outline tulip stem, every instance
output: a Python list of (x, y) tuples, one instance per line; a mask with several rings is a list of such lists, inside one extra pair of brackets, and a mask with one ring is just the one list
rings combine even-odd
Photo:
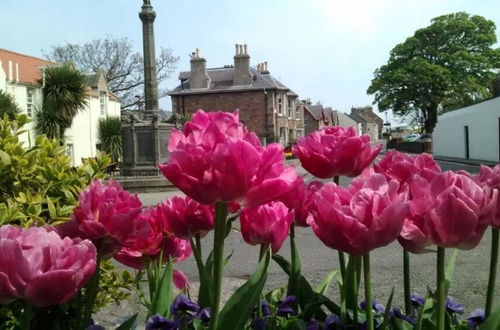
[(341, 275), (343, 283), (344, 282), (345, 282), (346, 269), (345, 262), (345, 256), (343, 252), (342, 251), (338, 251), (339, 262)]
[(363, 257), (364, 282), (365, 286), (365, 300), (366, 304), (365, 306), (367, 321), (367, 330), (374, 330), (374, 318), (372, 304), (371, 282), (370, 271), (370, 256), (367, 252)]
[(499, 242), (499, 228), (492, 228), (492, 238), (490, 260), (490, 269), (488, 285), (487, 292), (487, 297), (485, 311), (485, 320), (490, 314), (493, 306), (494, 294), (496, 282), (497, 266), (498, 262)]
[(32, 305), (26, 301), (25, 300), (23, 312), (21, 320), (20, 329), (23, 330), (29, 330), (31, 326), (32, 310)]
[(410, 256), (409, 252), (405, 249), (403, 250), (404, 284), (404, 293), (405, 313), (406, 315), (410, 315), (412, 311), (411, 296), (410, 262)]
[(438, 306), (437, 313), (437, 330), (445, 330), (445, 298), (446, 300), (445, 293), (445, 248), (438, 245), (437, 254), (437, 308)]
[(87, 288), (85, 300), (85, 305), (82, 329), (87, 329), (90, 323), (93, 308), (98, 292), (99, 281), (100, 271), (100, 264), (102, 259), (102, 255), (104, 244), (104, 239), (101, 239), (96, 243), (97, 247), (96, 268), (94, 273)]
[(260, 245), (259, 258), (259, 262), (261, 261), (264, 256), (265, 258), (266, 252), (267, 254), (268, 248), (269, 246), (266, 244), (262, 244)]
[(201, 242), (201, 238), (199, 233), (198, 233), (194, 235), (196, 236), (195, 237), (196, 247), (198, 250), (199, 255), (201, 260), (202, 260), (203, 256), (202, 255)]
[(212, 314), (211, 318), (210, 329), (213, 330), (217, 329), (217, 325), (218, 321), (220, 304), (221, 292), (222, 279), (224, 264), (224, 242), (226, 234), (226, 222), (228, 211), (227, 203), (223, 202), (218, 202), (215, 204), (216, 212), (215, 222), (214, 243), (213, 286), (214, 293), (213, 304), (211, 310)]

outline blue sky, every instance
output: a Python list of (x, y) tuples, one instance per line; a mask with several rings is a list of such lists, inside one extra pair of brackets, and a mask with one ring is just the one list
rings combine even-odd
[[(234, 43), (248, 44), (252, 65), (266, 60), (272, 74), (296, 92), (302, 98), (309, 98), (345, 112), (349, 111), (351, 107), (371, 104), (373, 97), (366, 94), (374, 70), (387, 61), (389, 52), (394, 46), (413, 34), (416, 29), (427, 26), (432, 18), (444, 14), (461, 11), (484, 16), (500, 27), (500, 2), (496, 0), (354, 0), (347, 1), (329, 0), (194, 0), (190, 1), (152, 0), (157, 16), (155, 27), (157, 49), (161, 47), (172, 48), (175, 55), (180, 56), (179, 67), (165, 86), (175, 88), (178, 72), (189, 69), (189, 53), (199, 47), (210, 68), (233, 63)], [(51, 45), (69, 42), (76, 43), (103, 37), (127, 37), (133, 41), (138, 51), (141, 51), (141, 25), (138, 15), (142, 0), (1, 0), (0, 13), (0, 47), (36, 56), (42, 56), (42, 50), (49, 50)], [(160, 102), (162, 108), (170, 109), (170, 101), (167, 97)]]

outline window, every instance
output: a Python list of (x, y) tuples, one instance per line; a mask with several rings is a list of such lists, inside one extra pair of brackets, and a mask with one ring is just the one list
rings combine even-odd
[(74, 167), (74, 145), (72, 144), (66, 144), (67, 149), (66, 152), (67, 156), (70, 157), (71, 161), (71, 163)]
[(300, 114), (301, 107), (300, 106), (296, 106), (295, 109), (295, 118), (298, 120), (300, 120), (301, 117)]
[(291, 143), (295, 141), (295, 133), (293, 129), (290, 129), (289, 132), (289, 139), (288, 139), (289, 141), (287, 142)]
[(278, 98), (278, 113), (281, 114), (282, 114), (282, 99), (280, 98)]
[(291, 120), (293, 113), (292, 114), (293, 105), (293, 99), (290, 97), (288, 97), (287, 100), (287, 114), (288, 118), (290, 118)]
[(106, 116), (107, 114), (107, 94), (105, 91), (101, 91), (100, 94), (100, 110), (101, 116)]
[(27, 101), (27, 117), (31, 118), (33, 117), (34, 101), (34, 89), (32, 88), (27, 88), (27, 93), (26, 97)]

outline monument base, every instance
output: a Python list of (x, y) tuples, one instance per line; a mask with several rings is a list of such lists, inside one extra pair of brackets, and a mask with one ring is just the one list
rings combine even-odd
[(170, 133), (174, 125), (169, 123), (158, 122), (155, 117), (151, 120), (137, 121), (132, 116), (129, 122), (122, 122), (123, 160), (121, 168), (121, 176), (159, 176), (160, 173), (157, 167), (157, 163), (164, 163), (168, 161), (169, 155), (167, 147)]

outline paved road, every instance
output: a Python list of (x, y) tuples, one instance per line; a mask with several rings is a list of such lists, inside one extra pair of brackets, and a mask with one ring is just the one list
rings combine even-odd
[[(490, 232), (488, 231), (480, 245), (472, 251), (459, 251), (455, 272), (455, 278), (450, 289), (450, 294), (466, 306), (466, 314), (478, 307), (483, 307), (488, 274)], [(375, 250), (372, 254), (372, 266), (374, 297), (380, 301), (385, 302), (392, 287), (395, 286), (395, 304), (401, 306), (403, 289), (402, 280), (402, 250), (396, 242), (388, 246)], [(302, 259), (302, 271), (314, 284), (319, 283), (326, 274), (333, 269), (338, 269), (337, 253), (323, 245), (309, 228), (299, 228), (296, 233), (298, 245)], [(225, 249), (228, 253), (233, 252), (233, 256), (225, 272), (224, 296), (228, 297), (245, 279), (249, 277), (256, 264), (258, 256), (258, 247), (251, 247), (244, 242), (239, 232), (235, 229), (227, 239)], [(412, 283), (413, 291), (425, 295), (427, 287), (435, 288), (435, 254), (429, 253), (422, 255), (415, 255), (411, 257), (412, 267)], [(274, 263), (270, 269), (267, 287), (272, 288), (286, 285), (286, 276)], [(145, 205), (153, 205), (162, 200), (180, 193), (175, 191), (162, 193), (144, 193), (139, 195)], [(191, 258), (177, 266), (187, 274), (196, 290), (197, 269), (194, 260)], [(478, 171), (478, 167), (447, 162), (439, 162), (443, 170), (451, 170), (464, 169), (473, 173)], [(204, 255), (208, 254), (208, 248), (213, 236), (209, 235), (204, 240)], [(290, 252), (287, 240), (279, 253), (288, 257)], [(338, 292), (334, 286), (330, 294), (334, 299), (338, 300)], [(347, 185), (349, 180), (343, 177), (340, 184)], [(125, 303), (133, 310), (133, 300)], [(116, 310), (116, 315), (123, 315), (123, 310)], [(306, 174), (302, 168), (297, 168), (300, 174)], [(305, 176), (307, 180), (315, 179), (309, 176)], [(495, 294), (499, 297), (500, 290)]]

